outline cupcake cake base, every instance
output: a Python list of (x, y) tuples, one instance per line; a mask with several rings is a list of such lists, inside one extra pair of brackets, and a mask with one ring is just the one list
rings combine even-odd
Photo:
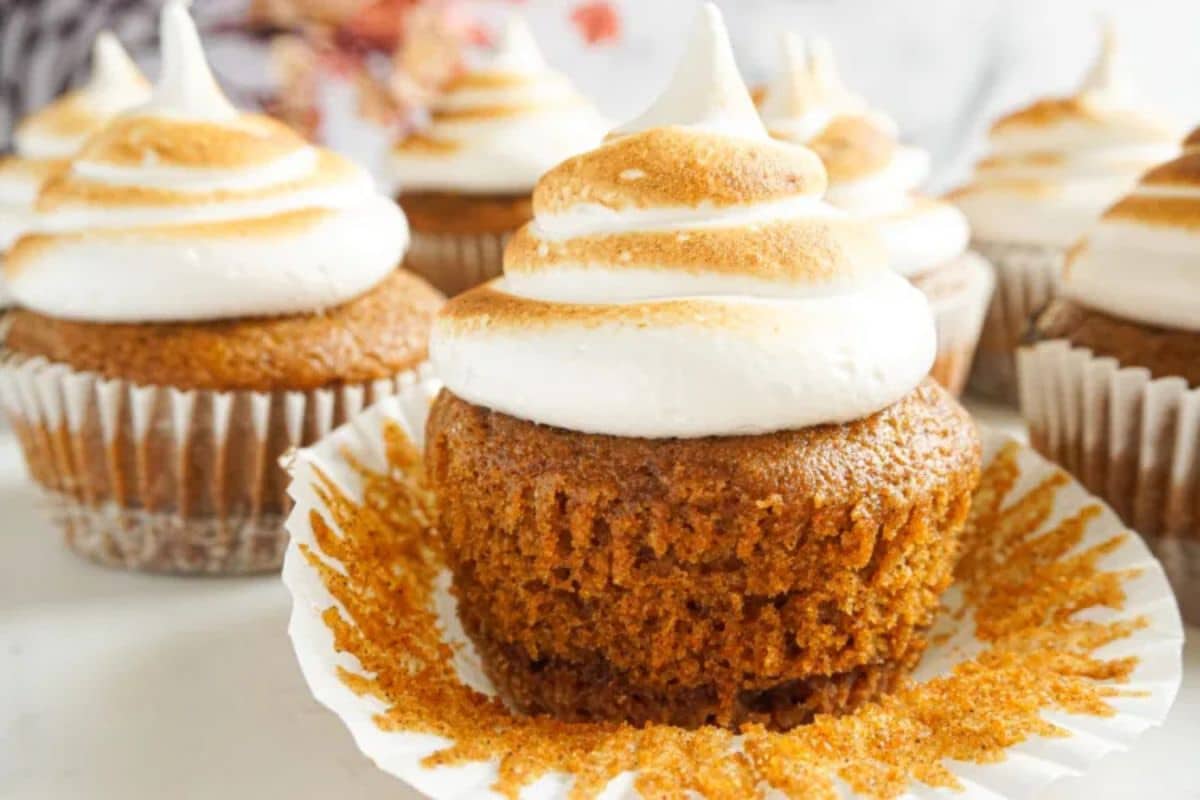
[(402, 194), (397, 199), (409, 220), (413, 239), (404, 263), (407, 269), (421, 276), (446, 296), (453, 296), (499, 276), (502, 272), (503, 253), (511, 235), (533, 217), (530, 195), (489, 195), (477, 196), (432, 192)]
[(910, 667), (924, 647), (924, 632), (953, 573), (961, 528), (978, 475), (979, 446), (973, 423), (945, 392), (928, 380), (900, 402), (862, 421), (756, 436), (655, 440), (584, 434), (531, 423), (470, 404), (445, 390), (434, 403), (428, 426), (427, 460), (431, 486), (438, 499), (439, 529), (463, 619), (503, 697), (521, 707), (579, 718), (731, 725), (753, 720), (784, 726), (854, 707)]

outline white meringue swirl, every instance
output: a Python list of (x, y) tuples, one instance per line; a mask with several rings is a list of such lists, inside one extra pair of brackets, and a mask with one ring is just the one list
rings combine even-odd
[(954, 261), (967, 250), (970, 234), (965, 216), (954, 207), (917, 193), (929, 174), (930, 160), (927, 152), (897, 142), (898, 127), (887, 115), (870, 109), (864, 100), (845, 89), (838, 75), (831, 46), (822, 39), (807, 43), (789, 32), (783, 38), (784, 67), (768, 87), (761, 106), (761, 114), (773, 137), (809, 146), (821, 156), (829, 175), (828, 203), (875, 224), (886, 243), (892, 268), (910, 278)]
[(1000, 119), (992, 128), (989, 138), (989, 153), (978, 165), (970, 182), (950, 196), (968, 217), (973, 234), (980, 239), (1066, 247), (1074, 243), (1100, 216), (1102, 212), (1135, 184), (1140, 174), (1178, 154), (1181, 131), (1174, 122), (1142, 111), (1115, 72), (1115, 35), (1111, 26), (1105, 29), (1101, 51), (1076, 96), (1041, 100)]
[[(7, 251), (20, 235), (29, 230), (35, 219), (34, 206), (39, 190), (47, 178), (63, 165), (63, 160), (76, 153), (86, 140), (119, 112), (145, 101), (149, 95), (149, 86), (112, 33), (100, 32), (93, 45), (92, 72), (86, 84), (23, 120), (14, 131), (15, 155), (0, 159), (0, 253)], [(0, 279), (0, 307), (9, 304), (11, 297), (4, 282)]]
[(120, 117), (87, 143), (68, 169), (55, 174), (40, 191), (35, 230), (18, 240), (4, 265), (13, 293), (23, 305), (51, 316), (97, 322), (189, 321), (314, 312), (346, 302), (375, 286), (399, 264), (409, 236), (403, 215), (391, 200), (377, 193), (367, 172), (335, 154), (311, 147), (286, 127), (268, 118), (237, 113), (220, 92), (205, 61), (200, 41), (183, 2), (172, 0), (162, 13), (163, 74), (148, 104)]
[(770, 140), (737, 73), (719, 12), (710, 3), (704, 8), (672, 85), (649, 111), (600, 148), (569, 160), (543, 176), (534, 193), (535, 220), (516, 234), (505, 256), (505, 277), (452, 299), (434, 325), (430, 355), (441, 378), (453, 393), (473, 403), (528, 420), (587, 433), (653, 438), (756, 434), (859, 419), (898, 401), (925, 377), (933, 361), (936, 337), (925, 296), (887, 266), (885, 249), (869, 227), (821, 201), (825, 172), (811, 151)]
[(1073, 250), (1064, 271), (1061, 292), (1065, 296), (1091, 308), (1141, 323), (1200, 333), (1200, 199), (1200, 151), (1194, 150), (1147, 173), (1133, 192), (1110, 208), (1090, 233)]
[(448, 191), (476, 194), (528, 194), (541, 174), (560, 161), (598, 145), (610, 126), (571, 86), (566, 77), (547, 67), (526, 24), (519, 17), (512, 17), (497, 48), (486, 61), (453, 80), (431, 105), (430, 124), (397, 143), (392, 154), (392, 172), (397, 192)]

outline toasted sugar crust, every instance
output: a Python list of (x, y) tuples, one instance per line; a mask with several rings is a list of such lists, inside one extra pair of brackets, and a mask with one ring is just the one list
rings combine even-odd
[(743, 275), (767, 281), (825, 283), (886, 267), (886, 254), (879, 240), (867, 226), (853, 219), (837, 217), (800, 218), (762, 224), (749, 231), (745, 226), (696, 228), (688, 230), (637, 231), (547, 240), (539, 238), (528, 226), (519, 230), (506, 250), (506, 273), (530, 273), (562, 266), (604, 264), (607, 268), (680, 271), (692, 273)]
[(596, 204), (615, 210), (708, 205), (721, 208), (782, 200), (804, 195), (819, 197), (826, 188), (826, 175), (818, 157), (810, 151), (781, 142), (740, 139), (678, 127), (661, 127), (610, 139), (599, 148), (569, 159), (546, 173), (539, 181), (532, 198), (537, 215), (558, 213), (581, 204)]
[(15, 352), (69, 365), (75, 369), (145, 385), (164, 385), (184, 389), (202, 389), (270, 391), (279, 389), (302, 390), (386, 378), (415, 367), (426, 358), (429, 325), (444, 300), (420, 278), (398, 269), (371, 291), (347, 303), (319, 314), (187, 323), (103, 324), (57, 319), (24, 309), (13, 310), (6, 346)]
[(897, 144), (893, 136), (869, 119), (861, 116), (838, 116), (814, 139), (806, 144), (820, 157), (826, 168), (831, 182), (845, 182), (869, 176), (887, 167), (891, 162), (897, 150)]
[(759, 436), (677, 440), (650, 440), (581, 434), (538, 425), (479, 408), (443, 391), (433, 407), (426, 435), (429, 476), (440, 505), (440, 531), (462, 608), (492, 642), (519, 649), (530, 661), (604, 665), (632, 685), (660, 697), (711, 686), (716, 719), (727, 725), (735, 718), (741, 693), (769, 691), (780, 684), (902, 661), (919, 643), (954, 567), (960, 530), (979, 471), (979, 443), (972, 422), (945, 392), (928, 381), (896, 405), (860, 422)]
[(307, 146), (305, 140), (284, 124), (264, 115), (243, 114), (235, 123), (217, 123), (152, 115), (129, 116), (116, 119), (86, 145), (78, 156), (81, 160), (136, 167), (150, 160), (157, 165), (203, 168), (234, 168), (260, 166), (288, 155)]

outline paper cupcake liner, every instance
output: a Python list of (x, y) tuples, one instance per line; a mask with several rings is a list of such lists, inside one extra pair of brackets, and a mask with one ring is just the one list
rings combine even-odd
[[(378, 666), (378, 653), (354, 650), (355, 637), (371, 635), (356, 623), (362, 598), (395, 586), (395, 567), (358, 561), (348, 566), (322, 547), (321, 541), (363, 541), (364, 552), (375, 553), (382, 538), (351, 539), (336, 515), (365, 502), (370, 487), (363, 469), (403, 482), (417, 474), (386, 457), (395, 442), (383, 433), (397, 427), (420, 449), (434, 384), (417, 384), (377, 405), (313, 446), (299, 451), (290, 466), (295, 507), (287, 523), (291, 537), (282, 577), (294, 600), (289, 630), (299, 664), (314, 697), (342, 719), (361, 751), (379, 767), (432, 798), (497, 797), (496, 780), (516, 773), (526, 785), (521, 797), (567, 798), (585, 777), (582, 773), (551, 769), (537, 755), (542, 744), (584, 741), (583, 764), (603, 770), (601, 788), (581, 796), (603, 795), (608, 800), (656, 795), (637, 786), (646, 768), (682, 794), (676, 773), (663, 773), (663, 760), (688, 762), (689, 772), (717, 774), (722, 796), (744, 798), (763, 783), (737, 783), (730, 775), (767, 737), (791, 734), (727, 734), (712, 728), (691, 732), (661, 726), (617, 731), (611, 748), (599, 753), (596, 730), (509, 715), (483, 725), (483, 740), (465, 742), (468, 754), (508, 729), (521, 726), (529, 738), (501, 755), (435, 764), (426, 759), (460, 743), (429, 730), (453, 731), (452, 722), (410, 723), (412, 706), (390, 706), (359, 653)], [(1097, 568), (1124, 590), (1124, 604), (1088, 603), (1077, 631), (1122, 630), (1096, 653), (1112, 659), (1136, 658), (1126, 680), (1105, 695), (1111, 713), (1092, 715), (1044, 709), (1031, 718), (1052, 721), (1060, 736), (1029, 735), (971, 763), (962, 752), (923, 763), (922, 782), (912, 779), (888, 796), (1028, 799), (1058, 777), (1082, 774), (1106, 753), (1127, 748), (1144, 730), (1163, 722), (1180, 684), (1183, 627), (1163, 571), (1136, 535), (1127, 535), (1115, 515), (1037, 454), (1002, 435), (984, 431), (985, 462), (1009, 478), (1006, 491), (993, 502), (1009, 533), (1019, 521), (1017, 545), (1057, 538), (1078, 518), (1085, 522), (1073, 545), (1063, 545), (1063, 564), (1102, 550)], [(434, 580), (427, 610), (409, 612), (450, 662), (450, 680), (494, 697), (471, 642), (463, 635), (445, 570)], [(949, 609), (937, 621), (915, 679), (920, 687), (959, 675), (955, 667), (985, 648), (971, 617), (954, 612), (966, 602), (958, 584), (943, 598)], [(843, 762), (840, 750), (819, 765), (789, 764), (786, 754), (762, 761), (798, 778), (807, 793), (824, 780), (839, 797), (874, 796), (868, 789), (857, 796), (851, 788), (856, 768), (872, 769), (872, 763)], [(435, 680), (428, 648), (398, 656), (419, 688)], [(1067, 638), (1017, 642), (1007, 653), (1057, 654), (1072, 649)], [(884, 735), (884, 740), (902, 748), (934, 735), (915, 726)], [(998, 732), (1012, 721), (989, 718), (957, 720), (963, 730)], [(407, 640), (382, 618), (371, 622), (393, 649)], [(645, 746), (660, 748), (629, 766), (603, 766)], [(1034, 633), (1053, 637), (1066, 620), (1049, 613)], [(839, 720), (825, 719), (816, 750), (781, 751), (820, 754)], [(508, 714), (481, 698), (467, 706), (481, 714)], [(733, 737), (727, 750), (705, 750), (709, 735)], [(974, 661), (975, 669), (1005, 670), (1001, 659)], [(1047, 552), (1042, 545), (1022, 549), (1028, 559)], [(436, 716), (449, 701), (426, 701)], [(362, 587), (363, 595), (344, 595), (346, 585)], [(1107, 693), (1107, 679), (1097, 676), (1096, 691)], [(986, 699), (969, 693), (968, 710)], [(1036, 597), (1022, 597), (1021, 608), (1032, 607)], [(713, 766), (716, 760), (731, 765), (729, 773)], [(431, 689), (428, 698), (444, 698), (439, 690)], [(961, 793), (946, 791), (955, 782)]]
[(1072, 346), (1067, 340), (1053, 340), (1022, 348), (1018, 356), (1021, 410), (1030, 427), (1030, 438), (1035, 448), (1073, 473), (1088, 489), (1105, 498), (1125, 522), (1143, 535), (1164, 564), (1187, 620), (1200, 623), (1200, 389), (1189, 389), (1184, 378), (1152, 378), (1147, 368), (1121, 366), (1115, 359), (1096, 356), (1091, 350)]
[(277, 461), (289, 449), (318, 440), (368, 406), (418, 379), (416, 372), (374, 382), (310, 391), (250, 392), (183, 391), (167, 387), (143, 386), (8, 352), (0, 354), (0, 398), (20, 442), (29, 471), (43, 493), (44, 505), (72, 551), (106, 565), (156, 572), (230, 574), (268, 571), (279, 568), (288, 538), (282, 524), (290, 507), (286, 476)]
[(928, 296), (934, 316), (937, 335), (937, 353), (931, 374), (941, 385), (957, 396), (962, 394), (979, 341), (983, 321), (995, 283), (991, 268), (983, 258), (973, 252), (963, 255), (963, 270), (953, 269), (944, 278), (937, 273), (913, 282)]
[(1015, 354), (1033, 318), (1055, 296), (1065, 251), (1061, 248), (1038, 245), (977, 241), (972, 246), (994, 266), (996, 285), (984, 323), (979, 345), (968, 383), (969, 393), (1015, 406), (1018, 399)]
[(449, 298), (501, 275), (504, 249), (512, 233), (449, 234), (414, 231), (405, 262), (406, 268), (422, 277)]

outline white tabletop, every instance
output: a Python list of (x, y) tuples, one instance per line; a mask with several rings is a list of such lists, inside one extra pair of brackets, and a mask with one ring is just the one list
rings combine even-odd
[[(82, 562), (66, 551), (39, 514), (11, 435), (0, 431), (0, 797), (12, 800), (87, 798), (94, 800), (321, 798), (325, 797), (406, 800), (419, 795), (378, 771), (358, 753), (339, 721), (310, 698), (285, 635), (289, 599), (277, 576), (248, 579), (185, 579), (122, 573)], [(1086, 776), (1059, 782), (1045, 795), (1046, 800), (1135, 798), (1152, 786), (1155, 799), (1200, 798), (1200, 632), (1189, 629), (1183, 688), (1166, 725), (1145, 735), (1130, 752), (1112, 755)], [(980, 419), (1009, 428), (1012, 418), (990, 409), (979, 409)]]

